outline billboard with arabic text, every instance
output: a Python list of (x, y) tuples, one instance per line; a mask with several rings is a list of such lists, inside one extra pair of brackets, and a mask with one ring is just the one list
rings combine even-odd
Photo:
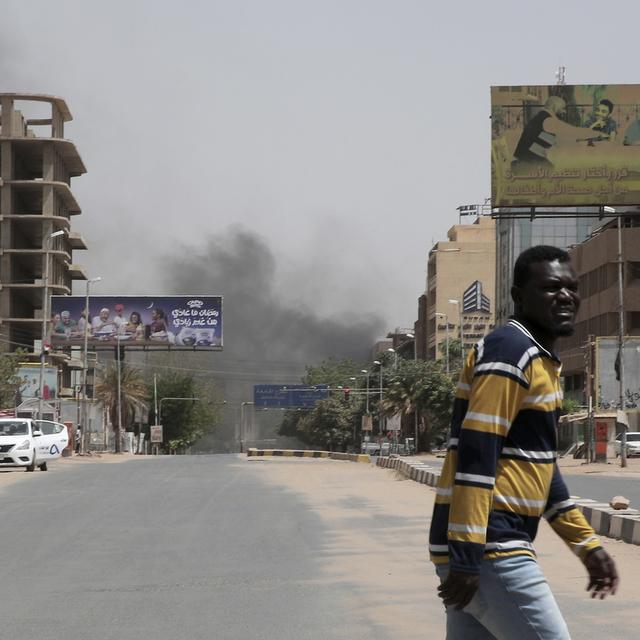
[(640, 85), (534, 85), (530, 86), (496, 86), (491, 88), (492, 127), (491, 158), (493, 207), (537, 207), (626, 206), (640, 204)]
[(118, 344), (128, 348), (158, 348), (192, 350), (221, 350), (223, 346), (222, 296), (90, 296), (88, 313), (85, 312), (86, 300), (84, 296), (51, 296), (50, 341), (53, 347), (82, 345), (86, 335), (90, 349), (112, 348)]

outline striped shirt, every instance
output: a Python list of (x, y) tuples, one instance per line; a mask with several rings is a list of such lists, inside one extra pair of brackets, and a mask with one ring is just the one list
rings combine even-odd
[(480, 341), (468, 355), (456, 393), (448, 449), (437, 489), (429, 539), (431, 559), (435, 564), (449, 562), (452, 570), (478, 574), (482, 559), (515, 554), (535, 555), (532, 544), (537, 532), (539, 520), (543, 516), (574, 552), (582, 558), (600, 543), (593, 530), (571, 499), (556, 464), (556, 421), (563, 400), (560, 379), (561, 366), (558, 358), (540, 345), (523, 325), (513, 319)]

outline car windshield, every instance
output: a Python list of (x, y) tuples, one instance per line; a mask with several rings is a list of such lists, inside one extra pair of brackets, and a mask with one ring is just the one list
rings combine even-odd
[(628, 433), (627, 436), (627, 441), (640, 441), (640, 433)]
[(0, 436), (17, 436), (28, 435), (29, 433), (28, 423), (24, 421), (0, 422)]

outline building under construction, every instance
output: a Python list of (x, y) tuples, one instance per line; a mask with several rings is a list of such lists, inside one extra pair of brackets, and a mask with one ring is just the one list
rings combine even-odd
[[(53, 294), (71, 294), (72, 280), (87, 280), (84, 269), (73, 262), (73, 250), (87, 249), (83, 238), (72, 230), (72, 218), (82, 211), (71, 189), (71, 179), (86, 172), (84, 164), (73, 142), (65, 138), (64, 126), (72, 117), (65, 101), (58, 97), (36, 94), (0, 93), (0, 340), (11, 350), (21, 347), (32, 353), (35, 358), (40, 357), (40, 342), (48, 317), (48, 297)], [(60, 359), (69, 363), (70, 354), (59, 354)], [(67, 367), (62, 385), (69, 385)]]

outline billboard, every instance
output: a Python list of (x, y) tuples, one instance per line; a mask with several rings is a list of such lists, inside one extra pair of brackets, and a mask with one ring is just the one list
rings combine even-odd
[(89, 312), (85, 314), (86, 296), (52, 296), (51, 301), (50, 341), (53, 347), (83, 345), (86, 331), (91, 349), (111, 348), (118, 343), (127, 348), (168, 348), (196, 350), (222, 350), (222, 296), (90, 296), (89, 301)]
[[(24, 365), (17, 368), (16, 375), (19, 380), (16, 395), (16, 407), (25, 400), (39, 397), (40, 370), (40, 366), (26, 366)], [(55, 399), (57, 395), (58, 369), (55, 367), (49, 367), (45, 366), (43, 373), (43, 400)]]
[(328, 399), (329, 390), (327, 385), (282, 385), (264, 384), (262, 385), (254, 385), (254, 406), (264, 408), (285, 408), (289, 407), (312, 408), (320, 400)]
[(555, 207), (640, 205), (640, 85), (551, 85), (547, 86), (497, 86), (491, 88), (491, 110), (492, 138), (491, 143), (492, 207)]

